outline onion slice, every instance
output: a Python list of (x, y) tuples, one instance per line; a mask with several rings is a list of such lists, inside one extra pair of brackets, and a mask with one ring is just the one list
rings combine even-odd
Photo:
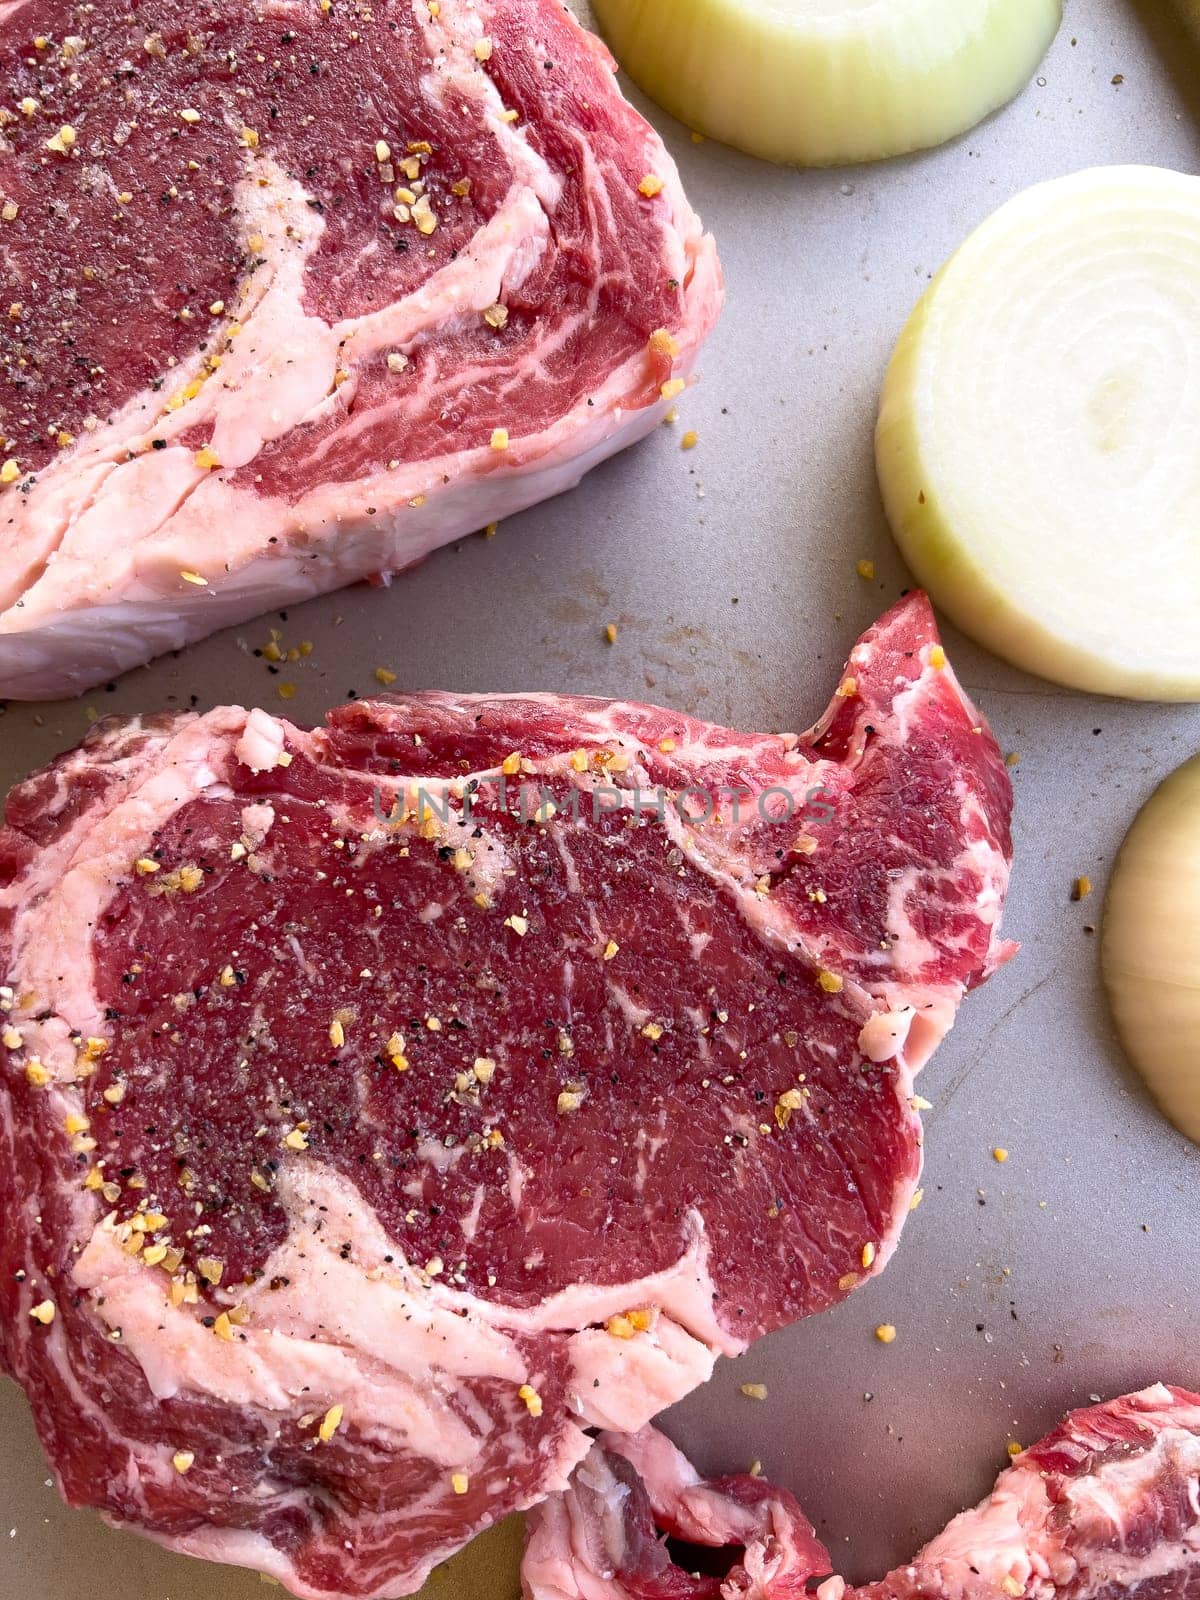
[(878, 159), (938, 144), (970, 128), (1019, 92), (1046, 51), (1061, 20), (1061, 0), (593, 0), (593, 9), (620, 63), (647, 94), (694, 130), (780, 164), (823, 166)]
[(1200, 692), (1200, 178), (1149, 167), (1096, 168), (1026, 190), (994, 214), (945, 265), (908, 322), (887, 372), (877, 429), (877, 462), (887, 517), (910, 567), (957, 624), (996, 653), (1031, 672), (1075, 688), (1144, 699), (1195, 700)]
[(1167, 1117), (1190, 1139), (1200, 1144), (1200, 755), (1168, 777), (1139, 814), (1120, 851), (1108, 893), (1102, 947), (1102, 966), (1113, 1016), (1125, 1050)]

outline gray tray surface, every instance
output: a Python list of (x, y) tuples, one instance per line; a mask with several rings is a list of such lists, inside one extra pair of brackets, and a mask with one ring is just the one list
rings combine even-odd
[[(1152, 4), (1068, 0), (1065, 26), (1036, 80), (1016, 103), (946, 150), (868, 169), (804, 175), (756, 164), (655, 114), (722, 249), (730, 301), (677, 425), (594, 473), (578, 491), (444, 551), (384, 592), (361, 588), (240, 628), (69, 705), (9, 706), (0, 718), (0, 788), (79, 738), (97, 714), (236, 700), (314, 720), (350, 691), (370, 692), (376, 665), (398, 673), (397, 689), (553, 689), (655, 700), (739, 727), (802, 728), (822, 709), (848, 646), (908, 581), (881, 515), (871, 462), (874, 409), (885, 362), (909, 310), (944, 257), (991, 211), (1026, 184), (1100, 162), (1146, 162), (1197, 171), (1200, 143), (1185, 34)], [(953, 661), (1017, 763), (1017, 864), (1007, 930), (1023, 942), (1020, 956), (971, 1001), (920, 1085), (928, 1099), (926, 1196), (890, 1269), (836, 1311), (771, 1337), (669, 1415), (666, 1426), (704, 1469), (737, 1469), (756, 1459), (797, 1493), (848, 1576), (876, 1577), (988, 1488), (1011, 1439), (1031, 1441), (1065, 1408), (1162, 1378), (1200, 1388), (1193, 1262), (1200, 1155), (1161, 1120), (1115, 1046), (1098, 981), (1096, 939), (1104, 881), (1126, 826), (1158, 781), (1200, 746), (1200, 708), (1139, 706), (1078, 697), (1018, 674), (947, 630)], [(0, 1596), (134, 1593), (160, 1600), (251, 1600), (260, 1580), (176, 1558), (59, 1505), (20, 1395), (0, 1384)], [(510, 1524), (433, 1577), (431, 1593), (474, 1600), (513, 1600), (517, 1535)], [(281, 676), (298, 687), (286, 706), (256, 649), (274, 628), (314, 652)], [(1069, 901), (1077, 874), (1098, 885), (1089, 901)], [(766, 1405), (740, 1395), (746, 1381), (768, 1385)], [(884, 1320), (900, 1331), (886, 1349), (871, 1334)], [(858, 558), (876, 562), (873, 585), (856, 577)], [(683, 428), (698, 430), (698, 448), (681, 451)]]

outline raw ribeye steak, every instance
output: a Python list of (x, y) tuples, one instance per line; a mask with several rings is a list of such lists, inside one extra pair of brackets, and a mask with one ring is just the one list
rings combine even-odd
[(860, 642), (824, 720), (806, 736), (743, 734), (642, 705), (550, 696), (378, 700), (341, 706), (315, 731), (240, 708), (101, 725), (87, 743), (14, 791), (0, 845), (0, 970), (8, 984), (0, 1131), (0, 1353), (26, 1391), (66, 1494), (186, 1551), (261, 1568), (307, 1596), (397, 1594), (497, 1516), (564, 1487), (595, 1425), (630, 1432), (709, 1377), (716, 1356), (838, 1300), (892, 1254), (922, 1163), (912, 1076), (952, 1023), (957, 1004), (1005, 952), (997, 931), (1009, 870), (1010, 783), (995, 744), (948, 669), (925, 599), (901, 604)]
[(407, 567), (441, 544), (575, 484), (588, 467), (652, 430), (684, 379), (721, 306), (720, 269), (659, 137), (621, 97), (607, 51), (555, 0), (156, 0), (140, 5), (5, 0), (0, 6), (0, 265), (0, 695), (46, 697), (73, 692), (261, 610)]
[(760, 1600), (800, 1600), (809, 1593), (809, 1579), (830, 1574), (830, 1556), (792, 1495), (749, 1473), (706, 1482), (663, 1434), (648, 1426), (634, 1434), (602, 1433), (577, 1469), (566, 1492), (544, 1500), (529, 1516), (521, 1575), (525, 1600)]
[(793, 1600), (814, 1592), (818, 1600), (1120, 1600), (1193, 1600), (1200, 1595), (1200, 1396), (1162, 1385), (1072, 1413), (1051, 1434), (1017, 1457), (982, 1505), (959, 1515), (909, 1563), (880, 1581), (854, 1588), (835, 1575), (816, 1586), (810, 1580), (830, 1572), (829, 1556), (791, 1496), (750, 1475), (705, 1483), (665, 1437), (650, 1427), (633, 1436), (603, 1434), (577, 1470), (568, 1491), (545, 1502), (530, 1517), (522, 1575), (525, 1600)]

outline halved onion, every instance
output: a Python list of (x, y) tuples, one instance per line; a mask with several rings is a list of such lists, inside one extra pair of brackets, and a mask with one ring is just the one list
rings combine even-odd
[(1189, 1138), (1200, 1144), (1200, 755), (1169, 777), (1140, 812), (1120, 851), (1108, 893), (1102, 943), (1102, 965), (1113, 1016), (1125, 1049), (1168, 1118)]
[(691, 128), (757, 156), (798, 165), (831, 165), (878, 159), (938, 144), (966, 130), (1015, 95), (1027, 82), (1052, 39), (1061, 18), (1061, 0), (593, 0), (594, 11), (621, 65), (647, 94)]
[(1200, 694), (1200, 178), (1145, 166), (1093, 169), (1029, 189), (996, 212), (954, 255), (928, 290), (901, 337), (885, 382), (877, 431), (877, 463), (888, 519), (911, 569), (961, 628), (1017, 666), (1075, 688), (1136, 698), (1192, 701)]

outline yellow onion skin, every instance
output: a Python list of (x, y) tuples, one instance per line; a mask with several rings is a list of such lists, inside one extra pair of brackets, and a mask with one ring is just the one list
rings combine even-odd
[(1113, 1018), (1123, 1046), (1165, 1115), (1187, 1137), (1200, 1145), (1200, 755), (1169, 776), (1139, 813), (1120, 851), (1107, 895), (1102, 938), (1102, 967)]

